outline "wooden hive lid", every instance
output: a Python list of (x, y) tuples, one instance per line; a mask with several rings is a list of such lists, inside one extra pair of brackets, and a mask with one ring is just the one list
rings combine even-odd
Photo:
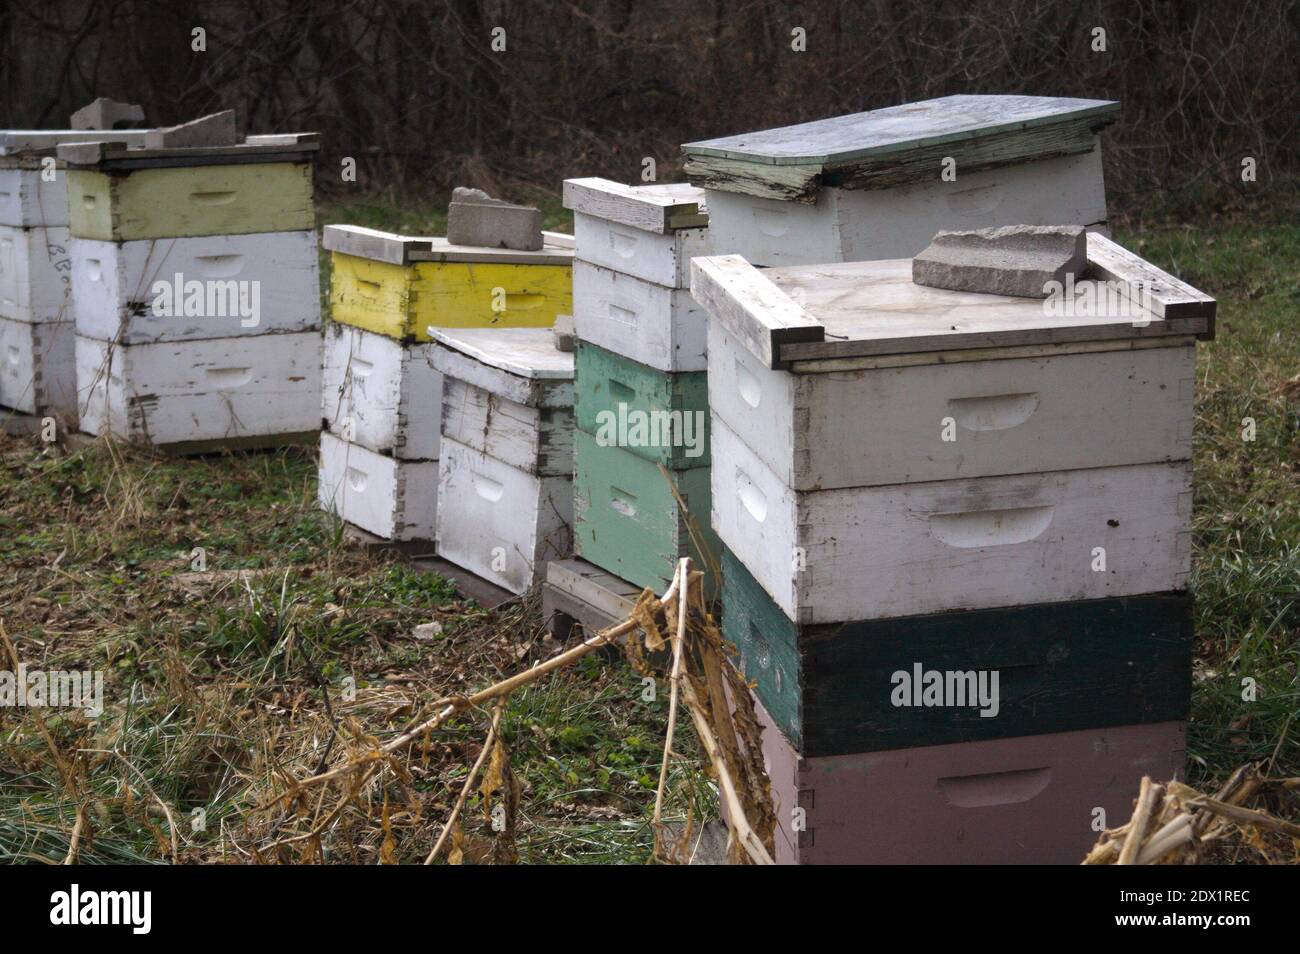
[(147, 168), (280, 162), (307, 162), (319, 149), (319, 134), (314, 132), (254, 135), (247, 136), (244, 142), (232, 145), (150, 149), (143, 146), (143, 139), (124, 141), (118, 138), (120, 131), (91, 131), (79, 134), (81, 139), (64, 141), (56, 146), (58, 157), (70, 166), (99, 169), (106, 171), (128, 171)]
[(147, 129), (117, 130), (30, 130), (8, 129), (0, 131), (0, 157), (18, 160), (53, 154), (61, 144), (97, 141), (110, 141), (125, 144), (143, 144)]
[(322, 245), (328, 251), (405, 266), (420, 261), (541, 265), (570, 265), (573, 258), (573, 237), (563, 233), (543, 232), (544, 246), (542, 250), (532, 251), (453, 245), (444, 237), (410, 236), (352, 225), (330, 224), (323, 229)]
[(557, 350), (552, 328), (428, 328), (432, 344), (428, 359), (431, 366), (448, 377), (458, 379), (522, 404), (547, 407), (571, 407), (573, 402), (574, 354)]
[(704, 190), (689, 183), (671, 183), (637, 186), (631, 186), (598, 177), (565, 179), (563, 189), (563, 205), (574, 211), (657, 234), (667, 234), (680, 229), (708, 227)]
[(1112, 101), (1016, 95), (954, 95), (794, 125), (683, 144), (687, 174), (695, 184), (724, 191), (811, 202), (822, 184), (851, 188), (885, 188), (932, 179), (937, 182), (943, 157), (955, 159), (958, 173), (1090, 150), (1096, 131), (1117, 119), (1120, 104)]
[(693, 259), (692, 296), (770, 368), (788, 368), (792, 363), (873, 356), (1038, 346), (1172, 336), (1213, 337), (1216, 301), (1099, 234), (1088, 233), (1088, 272), (1075, 285), (1072, 301), (1083, 305), (1064, 315), (1043, 300), (954, 291), (913, 284), (910, 259), (790, 267), (758, 270), (736, 255)]

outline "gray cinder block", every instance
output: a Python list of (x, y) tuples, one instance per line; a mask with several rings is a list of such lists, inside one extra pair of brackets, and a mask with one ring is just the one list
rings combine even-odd
[(912, 280), (916, 284), (952, 290), (1031, 298), (1048, 298), (1045, 286), (1050, 281), (1063, 282), (1066, 274), (1081, 278), (1086, 265), (1086, 235), (1083, 226), (1038, 226), (1015, 225), (970, 231), (939, 231), (930, 245), (912, 259)]
[(149, 149), (228, 146), (237, 145), (239, 141), (235, 110), (224, 110), (179, 125), (149, 130), (146, 135), (145, 147)]
[(118, 128), (119, 124), (126, 125), (144, 122), (144, 112), (140, 105), (119, 102), (107, 97), (100, 97), (73, 113), (70, 118), (70, 128), (74, 130), (110, 130)]
[(451, 244), (532, 251), (543, 249), (541, 211), (534, 207), (517, 205), (490, 196), (481, 190), (459, 187), (454, 189), (448, 217), (448, 240)]
[(553, 331), (556, 349), (562, 352), (574, 352), (576, 339), (573, 315), (556, 315)]

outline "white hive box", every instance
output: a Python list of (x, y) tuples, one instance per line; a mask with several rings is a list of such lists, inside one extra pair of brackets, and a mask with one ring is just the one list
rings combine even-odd
[(315, 231), (299, 231), (137, 240), (118, 242), (76, 238), (71, 249), (75, 313), (79, 335), (128, 344), (306, 331), (319, 328), (320, 294)]
[(1009, 224), (1073, 224), (1105, 226), (1106, 208), (1098, 131), (1117, 117), (1118, 103), (1053, 97), (958, 95), (780, 128), (684, 144), (687, 177), (705, 190), (714, 250), (742, 254), (753, 264), (771, 266), (893, 258), (917, 254), (940, 228), (967, 229)]
[(29, 323), (71, 321), (70, 280), (71, 262), (67, 227), (30, 227), (0, 226), (0, 317)]
[(614, 270), (575, 260), (573, 267), (573, 302), (575, 333), (583, 340), (647, 366), (666, 372), (688, 372), (706, 370), (707, 317), (692, 299), (688, 290), (657, 285)]
[(335, 513), (344, 521), (387, 540), (404, 541), (431, 541), (434, 535), (438, 488), (438, 462), (434, 460), (407, 461), (395, 458), (340, 439), (327, 431), (321, 433), (318, 479), (318, 500), (323, 509)]
[(317, 431), (320, 426), (321, 341), (316, 331), (298, 333), (118, 346), (96, 339), (76, 335), (76, 360), (81, 429), (95, 435), (110, 433), (127, 440), (182, 450), (221, 446), (264, 446)]
[[(1213, 335), (1214, 301), (1095, 233), (1088, 237), (1088, 272), (1077, 284), (1076, 309), (1055, 314), (1047, 303), (915, 286), (906, 260), (757, 270), (736, 255), (695, 260), (692, 292), (711, 314), (710, 381), (714, 529), (789, 617), (799, 623), (818, 623), (1177, 590), (1185, 585), (1189, 556), (1192, 342)], [(1097, 548), (1105, 548), (1105, 571), (1093, 570)]]
[(685, 183), (641, 186), (627, 186), (601, 178), (567, 179), (564, 185), (564, 205), (574, 211), (576, 257), (590, 263), (659, 285), (675, 288), (688, 288), (690, 258), (710, 254), (708, 223), (703, 191)]
[(76, 405), (74, 328), (71, 322), (32, 323), (0, 318), (0, 407), (30, 414), (56, 413), (75, 421)]
[(443, 376), (428, 361), (429, 344), (404, 344), (385, 335), (333, 322), (325, 332), (324, 361), (322, 381), (322, 414), (325, 427), (333, 434), (375, 451), (407, 460), (436, 460), (439, 454)]
[(513, 592), (522, 592), (544, 577), (546, 561), (568, 556), (571, 550), (573, 423), (573, 354), (556, 350), (551, 329), (506, 328), (500, 329), (433, 329), (430, 362), (443, 376), (443, 419), (438, 490), (437, 542), (439, 555)]
[(53, 153), (59, 144), (67, 142), (106, 141), (142, 144), (146, 130), (0, 130), (0, 225), (23, 227), (67, 227), (69, 223), (66, 169)]

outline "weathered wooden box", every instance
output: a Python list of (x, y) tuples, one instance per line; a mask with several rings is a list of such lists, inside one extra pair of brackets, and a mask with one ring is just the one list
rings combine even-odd
[(517, 594), (544, 580), (546, 561), (568, 557), (572, 551), (573, 496), (571, 476), (539, 476), (461, 444), (444, 433), (438, 475), (437, 545), (439, 556)]
[(437, 534), (439, 555), (515, 593), (522, 592), (544, 577), (546, 561), (571, 554), (573, 446), (573, 355), (556, 349), (552, 330), (544, 328), (434, 329), (428, 360), (443, 376), (442, 437)]
[(405, 344), (381, 334), (333, 322), (325, 331), (324, 358), (322, 374), (322, 413), (324, 427), (334, 435), (374, 451), (406, 460), (436, 460), (439, 454), (443, 378), (429, 363), (429, 344)]
[(627, 186), (601, 178), (566, 179), (564, 186), (564, 205), (573, 210), (577, 256), (586, 262), (660, 285), (676, 288), (689, 287), (689, 262), (692, 257), (710, 254), (707, 212), (703, 209), (704, 191), (685, 183), (638, 186)]
[(573, 447), (574, 355), (556, 350), (550, 329), (509, 328), (501, 329), (444, 329), (435, 331), (428, 362), (443, 375), (441, 423), (442, 435), (533, 475), (571, 477), (573, 472)]
[(120, 242), (75, 238), (71, 244), (74, 305), (79, 335), (128, 344), (306, 331), (320, 327), (320, 304), (317, 244), (313, 229), (299, 231), (135, 240)]
[(386, 540), (401, 541), (433, 541), (435, 532), (438, 485), (438, 460), (404, 460), (370, 450), (357, 444), (344, 441), (327, 431), (320, 433), (320, 462), (318, 474), (318, 501), (324, 510), (335, 513), (340, 519)]
[(312, 168), (310, 162), (269, 162), (219, 166), (167, 166), (101, 171), (85, 168), (68, 169), (69, 222), (73, 236), (108, 241), (294, 231), (314, 228), (314, 208), (312, 202)]
[(70, 297), (72, 263), (69, 248), (69, 236), (66, 226), (24, 227), (0, 225), (0, 317), (29, 323), (52, 322), (71, 322), (73, 318)]
[(75, 330), (72, 322), (29, 322), (0, 317), (0, 407), (30, 414), (53, 414), (63, 418), (69, 425), (76, 422), (77, 409), (75, 350), (74, 343)]
[(688, 178), (705, 190), (713, 249), (743, 255), (754, 264), (769, 266), (864, 260), (914, 255), (925, 247), (939, 228), (966, 229), (1008, 224), (1058, 224), (1105, 225), (1106, 205), (1098, 131), (1117, 117), (1119, 103), (1053, 97), (957, 95), (802, 124), (682, 145)]
[(68, 208), (66, 188), (66, 176), (62, 169), (54, 168), (47, 171), (37, 157), (15, 157), (0, 157), (0, 226), (29, 227), (68, 227)]
[(825, 756), (1187, 719), (1190, 700), (1192, 633), (1191, 597), (1182, 592), (806, 626), (798, 625), (786, 617), (732, 552), (723, 550), (723, 636), (739, 650), (739, 666), (788, 742), (803, 756)]
[(351, 226), (329, 225), (324, 230), (323, 246), (331, 252), (331, 316), (335, 320), (403, 340), (429, 341), (429, 327), (467, 328), (482, 327), (550, 327), (558, 314), (572, 313), (572, 248), (563, 243), (565, 237), (548, 234), (546, 247), (536, 252), (456, 246), (441, 238), (408, 237)]
[(96, 435), (111, 433), (120, 438), (183, 452), (225, 447), (269, 446), (311, 438), (320, 427), (321, 341), (317, 331), (122, 346), (77, 334), (75, 347), (81, 430)]
[(708, 435), (709, 407), (705, 372), (663, 372), (581, 340), (576, 349), (575, 412), (577, 427), (592, 435), (601, 446), (618, 447), (674, 469), (709, 466)]
[(1184, 589), (1190, 566), (1191, 462), (1175, 462), (814, 491), (792, 491), (716, 417), (711, 421), (713, 526), (721, 540), (738, 555), (788, 617), (805, 624), (877, 619), (1031, 603), (1096, 599)]
[[(674, 470), (661, 469), (661, 465), (622, 448), (599, 445), (594, 436), (578, 429), (575, 434), (574, 521), (575, 552), (586, 560), (638, 586), (662, 592), (671, 579), (678, 559), (690, 555), (698, 568), (707, 569), (710, 565), (692, 539), (690, 526), (673, 493), (680, 495), (712, 560), (717, 561), (720, 546), (709, 522), (710, 501), (709, 467)], [(710, 593), (716, 593), (716, 580), (709, 579)]]
[(637, 362), (667, 372), (692, 372), (706, 370), (706, 315), (686, 289), (654, 284), (628, 274), (577, 260), (573, 268), (573, 314), (577, 337)]
[(1096, 841), (1100, 827), (1114, 827), (1129, 817), (1143, 776), (1164, 780), (1183, 776), (1186, 757), (1186, 723), (1178, 721), (1082, 730), (984, 741), (821, 757), (800, 757), (759, 705), (763, 752), (771, 783), (777, 825), (775, 834), (776, 862), (789, 864), (1078, 864)]

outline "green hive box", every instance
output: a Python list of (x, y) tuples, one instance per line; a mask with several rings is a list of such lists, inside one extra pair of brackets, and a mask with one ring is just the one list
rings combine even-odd
[[(577, 554), (595, 565), (638, 586), (662, 592), (671, 581), (678, 558), (689, 555), (697, 568), (707, 569), (709, 564), (692, 544), (685, 516), (681, 512), (664, 471), (657, 463), (618, 447), (600, 445), (592, 435), (580, 429), (575, 430), (574, 543)], [(692, 515), (715, 562), (722, 548), (711, 528), (710, 468), (701, 467), (667, 472)], [(710, 580), (705, 589), (711, 598), (718, 594), (717, 582)]]
[[(770, 716), (802, 756), (828, 756), (1187, 719), (1191, 689), (1192, 600), (1181, 592), (799, 627), (787, 617), (731, 552), (722, 553), (724, 637), (738, 648), (744, 672)], [(917, 663), (926, 671), (998, 671), (998, 715), (982, 718), (978, 706), (895, 706), (892, 699), (897, 671), (912, 674)]]
[[(641, 457), (675, 469), (709, 467), (709, 416), (707, 372), (663, 372), (580, 340), (576, 346), (575, 377), (575, 425), (589, 434), (613, 439), (617, 445)], [(671, 420), (671, 431), (664, 425)]]

